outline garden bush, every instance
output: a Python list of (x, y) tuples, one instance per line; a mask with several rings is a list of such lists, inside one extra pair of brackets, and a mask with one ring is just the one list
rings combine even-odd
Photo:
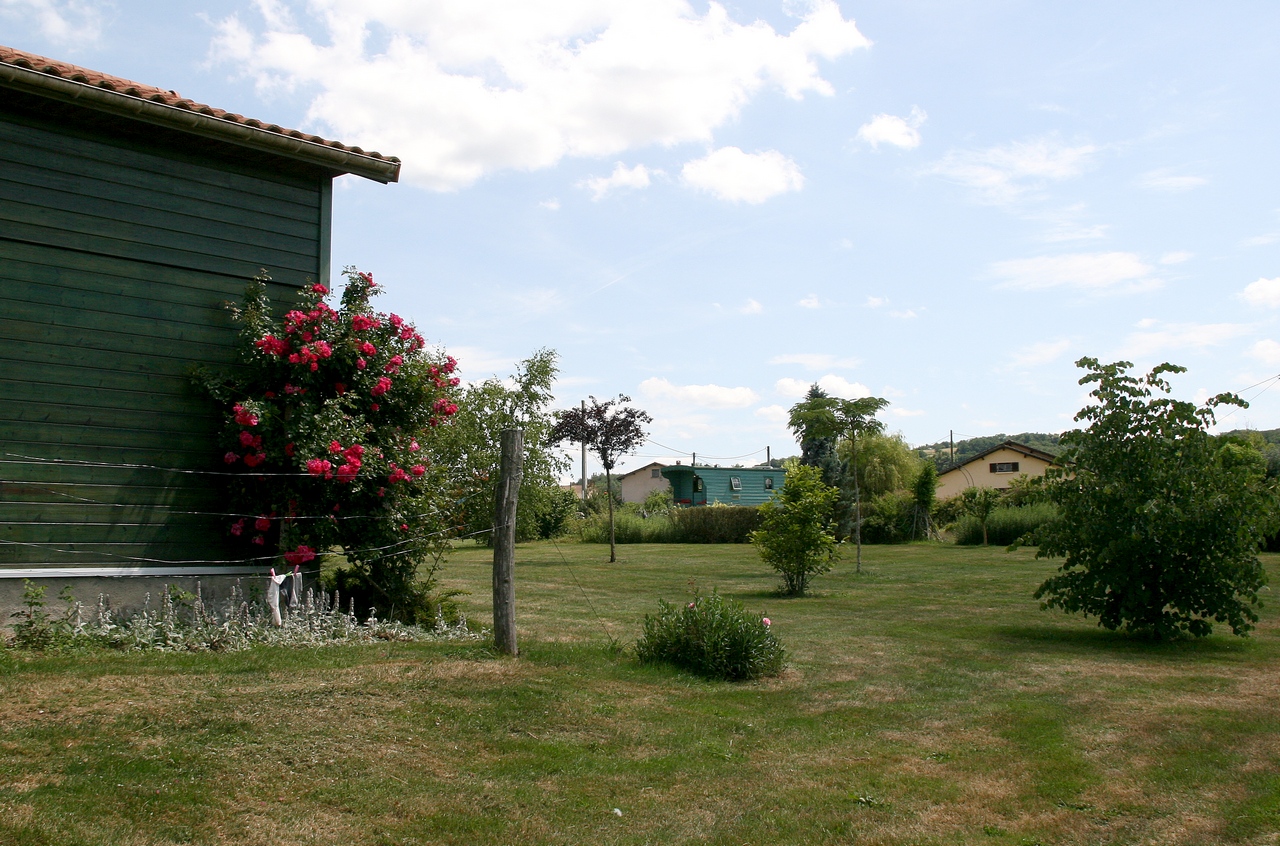
[[(676, 508), (664, 513), (655, 513), (645, 517), (630, 503), (617, 513), (615, 523), (615, 543), (747, 543), (750, 535), (760, 524), (760, 513), (757, 507), (719, 505), (691, 508)], [(578, 524), (582, 541), (590, 543), (609, 543), (607, 515), (591, 515)]]
[(783, 668), (785, 657), (783, 648), (771, 629), (771, 620), (763, 615), (747, 612), (740, 603), (725, 599), (714, 592), (708, 596), (697, 595), (683, 607), (677, 607), (661, 600), (658, 615), (645, 615), (642, 635), (635, 647), (635, 654), (641, 663), (667, 663), (710, 679), (742, 681), (778, 675)]
[[(1056, 509), (1048, 502), (1020, 507), (998, 507), (992, 510), (987, 522), (988, 540), (991, 545), (1008, 546), (1018, 541), (1055, 517)], [(973, 515), (964, 515), (953, 526), (955, 542), (960, 545), (981, 545), (983, 541), (982, 527), (978, 518)]]
[(749, 543), (750, 534), (761, 525), (761, 513), (757, 507), (720, 505), (678, 509), (674, 515), (674, 521), (677, 528), (678, 543)]
[(915, 521), (915, 500), (913, 494), (907, 491), (896, 491), (882, 494), (863, 504), (862, 513), (863, 517), (862, 538), (864, 543), (876, 544), (905, 542), (911, 539)]

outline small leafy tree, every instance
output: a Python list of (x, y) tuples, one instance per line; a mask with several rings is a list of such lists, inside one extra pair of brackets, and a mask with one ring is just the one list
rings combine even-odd
[(789, 595), (804, 595), (812, 577), (830, 571), (836, 554), (835, 538), (830, 529), (830, 513), (840, 494), (837, 489), (823, 483), (819, 467), (799, 466), (788, 470), (784, 487), (775, 497), (760, 506), (761, 527), (750, 534), (751, 542), (756, 545), (763, 560), (772, 566), (783, 578), (784, 592)]
[(883, 398), (869, 397), (850, 400), (821, 395), (811, 390), (810, 396), (790, 409), (788, 426), (800, 440), (826, 438), (845, 439), (849, 444), (849, 457), (841, 466), (841, 493), (851, 486), (852, 509), (842, 509), (842, 524), (853, 524), (851, 532), (841, 525), (841, 535), (845, 537), (852, 533), (856, 542), (856, 572), (861, 572), (861, 499), (858, 466), (858, 439), (860, 435), (880, 433), (885, 425), (874, 416), (890, 403)]
[(503, 428), (521, 428), (525, 433), (525, 452), (515, 535), (521, 541), (561, 534), (574, 510), (572, 495), (559, 489), (558, 478), (569, 466), (569, 461), (545, 442), (555, 420), (548, 408), (552, 398), (551, 388), (558, 371), (556, 351), (543, 348), (521, 362), (509, 379), (488, 378), (465, 387), (458, 397), (459, 410), (448, 426), (438, 430), (434, 442), (438, 461), (446, 467), (462, 533), (489, 543), (501, 452), (500, 437)]
[(371, 275), (349, 269), (338, 309), (327, 304), (328, 289), (319, 283), (307, 287), (281, 320), (273, 316), (264, 273), (248, 285), (242, 306), (233, 312), (241, 327), (238, 344), (239, 368), (229, 373), (199, 372), (197, 379), (227, 414), (220, 438), (223, 466), (228, 472), (229, 534), (257, 559), (281, 555), (285, 566), (304, 565), (337, 548), (346, 561), (336, 574), (342, 592), (380, 613), (410, 622), (431, 622), (430, 586), (452, 522), (437, 462), (429, 458), (432, 433), (459, 409), (450, 396), (458, 384), (453, 358), (429, 350), (413, 325), (396, 315), (373, 312), (369, 300), (379, 292)]
[(982, 532), (983, 546), (988, 545), (988, 524), (992, 511), (1000, 504), (1002, 497), (1001, 492), (993, 488), (981, 487), (970, 487), (961, 492), (961, 501), (964, 512), (973, 516), (978, 522)]
[(923, 463), (912, 487), (912, 496), (914, 512), (913, 527), (913, 537), (932, 537), (935, 533), (932, 521), (932, 515), (935, 505), (938, 476), (935, 463), (928, 461)]
[[(617, 400), (607, 400), (602, 404), (593, 397), (585, 408), (577, 408), (556, 412), (556, 422), (548, 438), (548, 443), (554, 444), (568, 441), (583, 444), (597, 456), (606, 472), (606, 490), (612, 490), (612, 471), (619, 457), (634, 451), (647, 437), (643, 425), (653, 421), (646, 412), (626, 405), (631, 398), (620, 394)], [(614, 499), (610, 495), (608, 503), (610, 535), (610, 563), (616, 562)]]
[(1063, 557), (1065, 563), (1034, 593), (1042, 605), (1098, 617), (1100, 626), (1145, 633), (1161, 639), (1183, 634), (1206, 636), (1215, 622), (1229, 624), (1234, 634), (1245, 635), (1258, 618), (1254, 609), (1266, 577), (1257, 557), (1258, 546), (1273, 522), (1276, 489), (1266, 479), (1265, 461), (1255, 449), (1207, 434), (1218, 405), (1247, 406), (1235, 394), (1220, 394), (1201, 406), (1159, 395), (1171, 392), (1163, 374), (1185, 372), (1185, 368), (1164, 363), (1140, 379), (1129, 375), (1130, 361), (1103, 365), (1093, 358), (1081, 358), (1076, 364), (1088, 371), (1079, 383), (1096, 385), (1090, 395), (1096, 399), (1074, 418), (1089, 425), (1063, 435), (1069, 469), (1046, 482), (1046, 497), (1059, 508), (1059, 517), (1040, 529), (1038, 557)]

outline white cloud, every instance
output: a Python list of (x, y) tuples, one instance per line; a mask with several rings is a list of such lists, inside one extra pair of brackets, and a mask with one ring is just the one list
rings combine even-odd
[(1163, 265), (1174, 265), (1184, 263), (1194, 257), (1194, 253), (1186, 251), (1174, 251), (1165, 254), (1159, 259), (1159, 263)]
[(561, 208), (561, 204), (558, 198), (553, 197), (539, 203), (539, 207), (552, 211), (557, 211)]
[(1208, 347), (1220, 345), (1249, 331), (1251, 327), (1241, 324), (1220, 323), (1214, 324), (1162, 324), (1150, 321), (1143, 321), (1139, 325), (1144, 331), (1131, 333), (1124, 342), (1121, 355), (1126, 358), (1139, 359), (1155, 356), (1164, 352), (1182, 352), (1188, 349), (1202, 350)]
[(1088, 144), (1068, 146), (1051, 137), (972, 151), (952, 151), (926, 171), (974, 189), (982, 201), (994, 204), (1005, 204), (1013, 202), (1048, 182), (1060, 181), (1080, 175), (1088, 168), (1098, 148)]
[(1014, 369), (1028, 368), (1047, 364), (1057, 360), (1070, 348), (1071, 343), (1067, 338), (1054, 341), (1042, 341), (1021, 348), (1012, 355), (1009, 368)]
[(900, 417), (913, 417), (922, 416), (927, 413), (923, 410), (913, 410), (900, 407), (895, 407), (890, 410), (890, 414)]
[(1280, 233), (1273, 233), (1251, 237), (1241, 242), (1243, 246), (1253, 247), (1254, 246), (1265, 246), (1273, 244), (1280, 241)]
[(788, 33), (759, 20), (739, 24), (720, 2), (711, 2), (700, 12), (685, 0), (523, 0), (474, 0), (464, 3), (430, 0), (259, 0), (259, 21), (247, 22), (235, 14), (218, 22), (210, 56), (240, 69), (263, 89), (312, 92), (307, 123), (348, 142), (403, 158), (405, 180), (436, 190), (456, 190), (496, 171), (545, 169), (567, 156), (601, 157), (650, 146), (711, 141), (715, 130), (736, 119), (754, 98), (771, 88), (797, 100), (809, 93), (833, 95), (833, 88), (819, 73), (817, 60), (833, 60), (870, 44), (833, 0), (811, 1)]
[(617, 162), (612, 173), (607, 177), (594, 177), (583, 180), (579, 185), (588, 188), (593, 194), (592, 200), (599, 201), (616, 188), (644, 189), (650, 185), (650, 171), (642, 164), (638, 164), (631, 168), (627, 168), (622, 162)]
[(1165, 169), (1158, 169), (1144, 174), (1141, 179), (1141, 184), (1151, 189), (1168, 192), (1181, 192), (1193, 189), (1208, 184), (1209, 180), (1203, 177), (1187, 175), (1176, 175)]
[(758, 408), (753, 414), (771, 423), (786, 425), (790, 418), (788, 409), (780, 405), (771, 405)]
[(916, 312), (910, 308), (906, 310), (898, 310), (889, 312), (890, 316), (899, 319), (913, 319), (918, 316)]
[(870, 121), (859, 128), (857, 138), (877, 149), (882, 143), (905, 149), (914, 149), (922, 142), (918, 129), (927, 119), (926, 113), (917, 107), (913, 107), (908, 119), (888, 114), (876, 114)]
[(791, 397), (803, 397), (815, 381), (825, 391), (830, 395), (848, 399), (852, 399), (871, 396), (870, 390), (863, 384), (849, 381), (840, 376), (833, 374), (827, 374), (816, 380), (804, 380), (787, 377), (778, 380), (775, 384), (775, 391), (782, 396)]
[(868, 296), (865, 305), (865, 307), (873, 309), (879, 308), (889, 303), (889, 298), (881, 297)]
[(0, 0), (0, 18), (32, 19), (43, 36), (58, 44), (86, 44), (96, 42), (100, 37), (104, 24), (103, 13), (109, 8), (106, 4), (76, 0)]
[(739, 313), (744, 314), (760, 314), (764, 312), (764, 309), (761, 303), (751, 298), (749, 298), (745, 304), (739, 308)]
[(1063, 287), (1096, 292), (1148, 290), (1161, 286), (1161, 281), (1151, 276), (1153, 268), (1142, 261), (1134, 253), (1107, 252), (1103, 253), (1080, 253), (1002, 261), (992, 265), (991, 272), (994, 277), (1002, 280), (997, 287), (1029, 291)]
[(1085, 203), (1077, 203), (1066, 207), (1026, 214), (1027, 219), (1045, 221), (1050, 228), (1041, 236), (1041, 240), (1051, 243), (1100, 239), (1105, 237), (1109, 226), (1105, 224), (1089, 223), (1081, 221), (1088, 209)]
[(816, 294), (812, 293), (806, 297), (798, 301), (798, 305), (805, 308), (814, 309), (820, 308), (822, 304), (820, 300)]
[(1250, 305), (1257, 307), (1280, 307), (1280, 277), (1269, 279), (1261, 278), (1245, 287), (1238, 296)]
[(811, 370), (821, 370), (835, 368), (854, 368), (860, 364), (859, 360), (854, 358), (839, 358), (830, 354), (816, 354), (797, 353), (778, 355), (769, 360), (769, 364), (776, 365), (796, 364)]
[(713, 384), (703, 385), (675, 385), (664, 378), (652, 377), (640, 383), (639, 390), (641, 395), (651, 399), (674, 401), (694, 406), (716, 408), (743, 408), (753, 404), (760, 398), (756, 392), (746, 387), (725, 387)]
[(686, 185), (705, 191), (722, 200), (758, 204), (780, 194), (801, 190), (805, 180), (796, 163), (777, 151), (771, 150), (749, 154), (733, 146), (718, 149), (701, 158), (687, 162), (682, 168), (681, 177)]
[(1249, 355), (1257, 359), (1267, 366), (1272, 367), (1280, 366), (1280, 344), (1271, 339), (1265, 339), (1257, 342), (1249, 349)]
[(516, 359), (478, 347), (464, 346), (450, 346), (445, 350), (457, 359), (459, 375), (468, 380), (473, 381), (483, 380), (491, 376), (508, 374), (516, 365)]

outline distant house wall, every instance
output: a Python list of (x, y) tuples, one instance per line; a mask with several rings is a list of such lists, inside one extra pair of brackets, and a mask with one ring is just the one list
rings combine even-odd
[(645, 466), (616, 477), (619, 484), (622, 501), (632, 503), (642, 503), (652, 491), (665, 489), (669, 487), (669, 480), (660, 473), (664, 465), (659, 462), (653, 462)]
[(939, 475), (936, 495), (938, 499), (946, 499), (957, 495), (965, 489), (971, 487), (981, 487), (1007, 490), (1013, 480), (1020, 477), (1043, 476), (1048, 468), (1053, 466), (1052, 456), (1030, 448), (1020, 448), (1006, 444), (988, 451)]

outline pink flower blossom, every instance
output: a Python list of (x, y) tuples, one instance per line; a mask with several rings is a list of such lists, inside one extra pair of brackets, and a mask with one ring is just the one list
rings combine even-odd
[(358, 358), (356, 361), (356, 365), (358, 369), (363, 370), (367, 368), (367, 361), (363, 358)]
[(233, 535), (237, 537), (241, 536), (245, 528), (246, 520), (242, 518), (231, 524), (229, 532)]
[(329, 293), (328, 288), (321, 284), (317, 283), (317, 284), (312, 285), (311, 290), (316, 293), (323, 295), (327, 295)]
[(255, 530), (262, 532), (269, 530), (270, 526), (270, 520), (264, 516), (260, 516), (255, 519), (254, 526)]
[(250, 468), (255, 467), (265, 462), (266, 458), (265, 454), (261, 453), (254, 454), (246, 454), (244, 457), (245, 464)]
[(393, 313), (389, 315), (389, 323), (394, 327), (398, 329), (400, 328), (404, 321), (399, 315)]
[(411, 469), (412, 474), (416, 477), (420, 477), (425, 474), (426, 470), (425, 466), (421, 464), (416, 464)]
[(353, 444), (342, 452), (349, 462), (359, 465), (365, 452), (365, 448), (359, 444)]
[(338, 382), (340, 383), (335, 383), (334, 387), (336, 395), (340, 397), (346, 394), (347, 389), (347, 385), (344, 383)]
[(330, 453), (342, 453), (343, 448), (340, 442), (336, 440), (332, 440), (329, 445), (329, 449)]
[(314, 352), (321, 358), (329, 358), (332, 354), (332, 348), (326, 341), (318, 340), (313, 344)]
[(285, 454), (290, 457), (293, 457), (295, 453), (295, 443), (290, 442), (285, 445), (284, 450)]
[(385, 376), (378, 378), (376, 385), (371, 390), (371, 395), (375, 397), (379, 397), (387, 393), (390, 389), (392, 385), (392, 380)]
[(331, 462), (322, 459), (314, 458), (307, 461), (306, 466), (308, 473), (315, 476), (320, 476), (329, 472), (332, 467)]
[(316, 555), (315, 551), (307, 545), (299, 545), (295, 550), (284, 553), (284, 557), (287, 563), (296, 566), (306, 563), (315, 559)]
[(372, 343), (365, 341), (359, 347), (360, 352), (368, 356), (374, 356), (377, 352), (377, 348)]
[(242, 430), (239, 435), (239, 441), (242, 446), (251, 446), (253, 441), (253, 434), (246, 430)]
[(261, 535), (257, 535), (252, 538), (252, 543), (259, 546), (264, 545), (265, 541), (264, 537)]
[(763, 619), (762, 617), (762, 622), (766, 627), (771, 626), (771, 621), (769, 618), (765, 617)]
[(239, 459), (239, 455), (234, 452), (229, 451), (224, 455), (223, 459), (226, 464), (232, 464), (236, 463)]
[(384, 368), (386, 373), (394, 375), (398, 373), (403, 363), (403, 358), (401, 355), (397, 354), (390, 359), (388, 363)]
[(239, 425), (252, 427), (258, 424), (259, 418), (254, 414), (247, 410), (240, 404), (236, 404), (233, 408), (235, 415), (235, 422)]
[(352, 327), (354, 331), (364, 331), (369, 329), (378, 328), (381, 324), (379, 320), (365, 315), (355, 315), (352, 319)]
[(346, 463), (337, 468), (337, 477), (340, 482), (345, 483), (353, 482), (360, 469), (361, 464)]

